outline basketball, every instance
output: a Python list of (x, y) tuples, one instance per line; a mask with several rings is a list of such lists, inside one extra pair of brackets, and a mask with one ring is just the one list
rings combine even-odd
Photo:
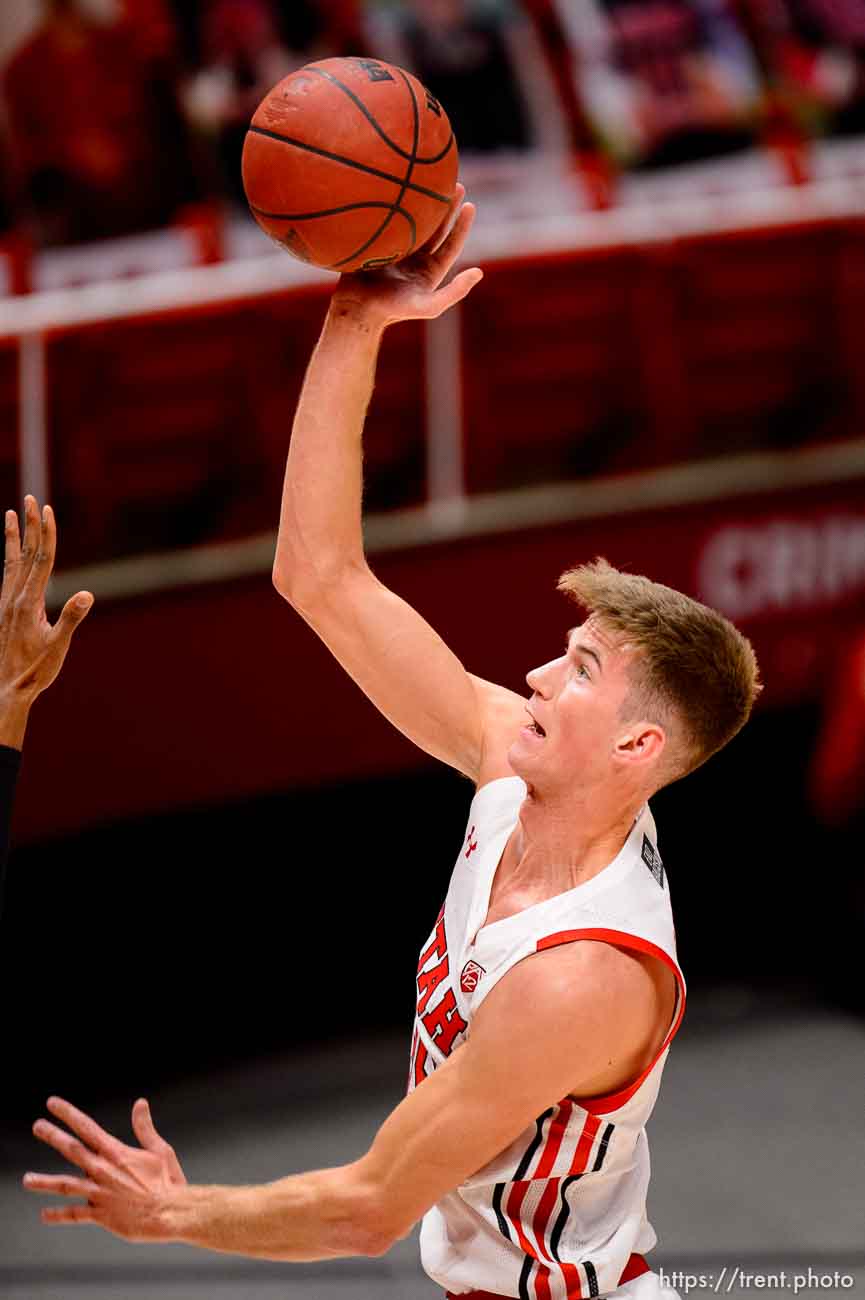
[(243, 147), (242, 172), (246, 196), (256, 221), (273, 240), (299, 259), (336, 272), (377, 269), (406, 257), (431, 236), (444, 219), (454, 195), (458, 171), (458, 150), (448, 119), (441, 105), (410, 72), (377, 60), (361, 58), (331, 58), (309, 64), (281, 80), (262, 101), (252, 119)]

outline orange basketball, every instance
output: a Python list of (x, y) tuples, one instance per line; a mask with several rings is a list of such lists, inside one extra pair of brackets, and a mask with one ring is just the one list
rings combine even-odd
[(362, 58), (329, 58), (306, 66), (283, 79), (269, 92), (254, 114), (243, 147), (242, 170), (245, 192), (255, 219), (268, 235), (297, 258), (337, 272), (377, 268), (405, 258), (436, 231), (453, 199), (458, 171), (458, 152), (449, 121), (441, 106), (411, 73), (380, 61)]

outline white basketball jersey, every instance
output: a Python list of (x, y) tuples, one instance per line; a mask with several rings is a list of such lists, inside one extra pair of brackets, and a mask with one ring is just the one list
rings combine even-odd
[(646, 806), (614, 861), (586, 883), (485, 926), (493, 877), (527, 789), (519, 777), (493, 780), (478, 791), (471, 805), (467, 831), (438, 921), (420, 957), (409, 1089), (416, 1087), (471, 1033), (472, 1017), (496, 983), (521, 959), (542, 949), (582, 939), (606, 941), (659, 957), (675, 973), (678, 990), (675, 1016), (658, 1056), (642, 1075), (616, 1094), (577, 1101), (567, 1098), (550, 1107), (507, 1148), (426, 1213), (421, 1230), (421, 1260), (431, 1278), (454, 1295), (476, 1290), (524, 1300), (570, 1300), (613, 1292), (632, 1255), (649, 1251), (657, 1239), (646, 1217), (649, 1158), (645, 1126), (654, 1105), (667, 1052), (684, 1012), (685, 984), (676, 959), (672, 911), (652, 815)]

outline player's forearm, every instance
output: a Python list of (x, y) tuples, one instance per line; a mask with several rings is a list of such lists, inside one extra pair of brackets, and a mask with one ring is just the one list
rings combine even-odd
[(283, 1261), (309, 1261), (348, 1256), (382, 1254), (391, 1244), (378, 1220), (373, 1194), (353, 1177), (353, 1165), (288, 1177), (267, 1185), (242, 1187), (220, 1186), (185, 1186), (162, 1213), (166, 1238), (215, 1251)]
[(383, 328), (360, 308), (335, 299), (310, 363), (295, 416), (285, 478), (274, 572), (275, 584), (287, 597), (330, 581), (350, 567), (364, 563), (361, 518), (362, 474), (362, 431), (374, 384), (375, 369)]

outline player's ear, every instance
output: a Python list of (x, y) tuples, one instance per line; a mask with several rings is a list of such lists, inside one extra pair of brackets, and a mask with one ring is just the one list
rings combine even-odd
[(615, 756), (618, 761), (627, 765), (634, 765), (657, 761), (665, 749), (667, 741), (666, 734), (663, 727), (657, 723), (641, 720), (631, 724), (617, 739), (615, 746)]

